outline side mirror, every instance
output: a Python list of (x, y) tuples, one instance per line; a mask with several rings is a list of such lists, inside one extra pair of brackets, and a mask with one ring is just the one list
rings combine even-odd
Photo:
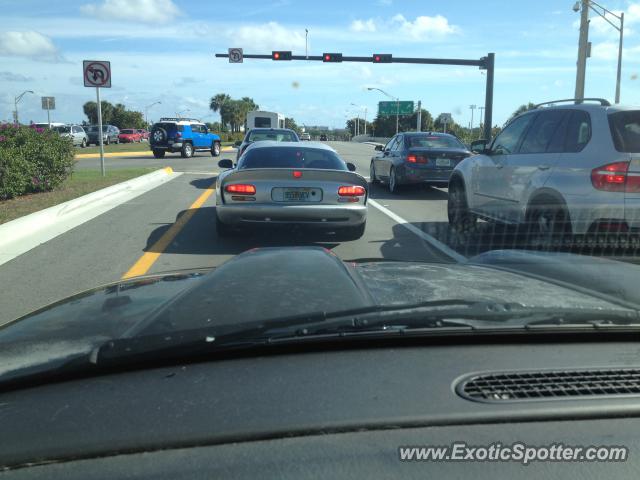
[(481, 140), (476, 140), (470, 143), (470, 150), (474, 153), (481, 154), (486, 152), (487, 148), (488, 141), (485, 139), (479, 139)]
[(377, 151), (381, 151), (383, 150), (383, 146), (381, 145), (376, 145), (374, 149)]
[(347, 162), (347, 164), (346, 164), (349, 171), (352, 172), (356, 171), (356, 167), (353, 163)]
[(221, 168), (225, 169), (229, 169), (233, 168), (233, 161), (230, 159), (223, 159), (218, 162), (218, 166)]
[(240, 147), (242, 144), (242, 142), (240, 141), (236, 141), (234, 144), (235, 147)]

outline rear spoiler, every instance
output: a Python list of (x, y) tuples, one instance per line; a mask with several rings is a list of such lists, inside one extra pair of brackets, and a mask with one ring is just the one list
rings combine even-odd
[(221, 189), (228, 183), (259, 181), (270, 180), (293, 180), (293, 171), (298, 171), (302, 172), (301, 181), (316, 181), (342, 183), (346, 185), (358, 185), (363, 187), (368, 190), (368, 183), (366, 179), (360, 175), (354, 172), (339, 170), (317, 169), (311, 169), (305, 168), (301, 169), (287, 168), (261, 168), (259, 169), (249, 169), (237, 170), (230, 174), (224, 177), (221, 183)]

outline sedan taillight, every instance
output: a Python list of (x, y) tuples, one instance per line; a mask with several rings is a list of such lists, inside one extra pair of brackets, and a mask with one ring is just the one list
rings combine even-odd
[(417, 164), (427, 164), (428, 162), (428, 158), (424, 156), (412, 154), (408, 154), (406, 158), (406, 162), (408, 163)]
[(604, 191), (617, 192), (640, 192), (640, 173), (628, 173), (629, 165), (629, 161), (624, 161), (607, 164), (593, 169), (591, 173), (591, 181), (594, 188)]

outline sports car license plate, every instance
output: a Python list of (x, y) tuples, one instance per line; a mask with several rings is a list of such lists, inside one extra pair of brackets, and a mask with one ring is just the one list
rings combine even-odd
[(451, 159), (445, 158), (439, 158), (441, 159), (436, 159), (436, 166), (439, 167), (448, 167), (451, 165), (450, 160)]
[(321, 190), (317, 188), (295, 187), (288, 188), (284, 187), (274, 188), (272, 192), (272, 198), (274, 201), (287, 202), (320, 202), (322, 199), (322, 194)]

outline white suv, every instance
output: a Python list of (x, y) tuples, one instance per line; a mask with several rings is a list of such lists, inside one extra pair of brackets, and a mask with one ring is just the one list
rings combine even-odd
[[(490, 144), (483, 140), (473, 142), (471, 150), (478, 154), (461, 161), (451, 174), (449, 187), (448, 216), (450, 225), (458, 231), (470, 230), (479, 218), (494, 222), (525, 226), (527, 233), (545, 241), (590, 233), (640, 233), (640, 108), (613, 106), (603, 99), (585, 99), (581, 102), (566, 100), (545, 103), (513, 119)], [(555, 105), (567, 101), (573, 102), (568, 105)]]

